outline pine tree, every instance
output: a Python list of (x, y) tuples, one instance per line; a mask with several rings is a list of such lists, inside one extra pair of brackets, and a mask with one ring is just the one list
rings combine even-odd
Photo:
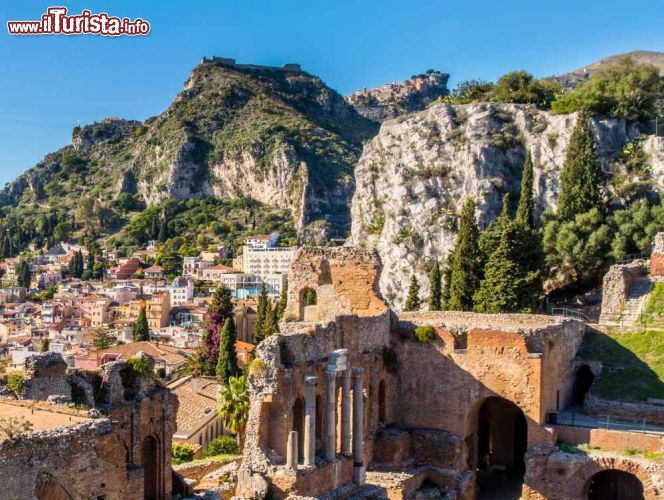
[(564, 221), (573, 220), (576, 215), (587, 212), (593, 208), (597, 208), (600, 212), (604, 214), (604, 205), (602, 199), (602, 188), (604, 184), (604, 177), (600, 167), (593, 136), (592, 122), (589, 114), (583, 110), (579, 115), (571, 137), (563, 169), (560, 175), (560, 188), (558, 202), (558, 216)]
[(526, 227), (533, 228), (535, 224), (534, 217), (534, 200), (533, 185), (534, 179), (533, 164), (530, 152), (527, 152), (522, 174), (521, 187), (519, 203), (516, 216), (516, 220), (518, 221)]
[(436, 311), (441, 310), (442, 295), (441, 284), (441, 280), (442, 278), (439, 264), (437, 259), (429, 274), (429, 284), (430, 288), (429, 305), (429, 311)]
[(224, 384), (228, 383), (230, 377), (233, 377), (239, 374), (235, 345), (236, 339), (235, 327), (233, 318), (229, 317), (225, 321), (220, 334), (219, 352), (218, 361), (216, 365), (216, 375), (222, 380)]
[(263, 283), (261, 289), (258, 299), (257, 308), (257, 319), (254, 328), (254, 342), (257, 344), (261, 342), (267, 336), (266, 327), (266, 323), (267, 319), (266, 315), (268, 304), (267, 290), (265, 283)]
[(414, 274), (411, 278), (408, 293), (404, 307), (404, 311), (415, 311), (419, 310), (420, 306), (420, 301), (419, 296), (420, 286), (417, 279)]
[(459, 224), (459, 230), (453, 254), (450, 275), (450, 281), (449, 300), (447, 306), (450, 310), (470, 311), (473, 306), (473, 297), (479, 284), (480, 271), (479, 266), (479, 232), (475, 218), (475, 202), (468, 197), (464, 203)]
[(207, 312), (206, 321), (206, 329), (202, 341), (202, 347), (205, 355), (201, 361), (201, 370), (204, 375), (214, 375), (219, 356), (220, 333), (227, 319), (232, 318), (234, 313), (234, 308), (232, 302), (232, 292), (222, 284), (214, 293)]
[(149, 341), (149, 327), (146, 314), (146, 310), (145, 306), (142, 306), (139, 313), (138, 317), (134, 324), (133, 329), (133, 341)]
[(115, 338), (110, 334), (106, 328), (102, 327), (95, 331), (94, 335), (92, 339), (92, 345), (97, 351), (101, 351), (110, 347), (115, 343)]

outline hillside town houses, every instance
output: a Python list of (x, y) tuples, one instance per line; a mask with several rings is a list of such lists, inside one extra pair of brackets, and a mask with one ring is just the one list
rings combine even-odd
[[(32, 353), (45, 349), (62, 354), (69, 366), (87, 369), (94, 368), (125, 352), (133, 352), (137, 346), (131, 347), (133, 325), (144, 307), (149, 327), (151, 346), (142, 351), (164, 352), (156, 365), (163, 367), (167, 378), (174, 376), (178, 364), (192, 355), (199, 343), (204, 332), (206, 312), (212, 292), (222, 284), (231, 291), (235, 308), (238, 359), (244, 364), (251, 360), (257, 299), (264, 285), (269, 297), (276, 302), (287, 285), (288, 269), (298, 247), (280, 247), (278, 234), (247, 236), (236, 258), (231, 261), (226, 248), (204, 251), (197, 255), (183, 257), (181, 276), (167, 275), (164, 267), (156, 263), (157, 246), (154, 241), (122, 258), (114, 248), (92, 258), (105, 263), (104, 271), (92, 279), (71, 278), (67, 270), (77, 253), (82, 254), (87, 271), (89, 255), (86, 247), (62, 242), (42, 252), (36, 252), (26, 261), (30, 272), (29, 287), (17, 273), (23, 257), (9, 258), (0, 263), (2, 287), (0, 291), (0, 354), (11, 354), (12, 366), (20, 369), (23, 360)], [(104, 328), (117, 344), (109, 350), (97, 353), (91, 344), (94, 334)]]

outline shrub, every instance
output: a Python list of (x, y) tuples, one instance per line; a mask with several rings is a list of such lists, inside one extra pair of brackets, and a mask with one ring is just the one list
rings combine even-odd
[(417, 327), (414, 332), (415, 336), (420, 343), (429, 343), (433, 342), (436, 336), (435, 329), (429, 325)]
[(30, 432), (33, 427), (32, 423), (28, 421), (23, 417), (10, 417), (6, 418), (0, 418), (0, 433), (4, 434), (8, 439), (12, 439), (24, 433)]
[(239, 454), (239, 448), (236, 439), (230, 436), (221, 436), (212, 440), (203, 454), (204, 459), (205, 458), (216, 456), (223, 454)]
[(22, 398), (22, 393), (25, 380), (24, 375), (20, 372), (16, 371), (12, 371), (7, 374), (6, 383), (8, 389), (15, 394), (18, 398)]
[(194, 458), (194, 451), (190, 444), (184, 444), (176, 443), (172, 445), (172, 458), (173, 463), (177, 465), (182, 463), (191, 462)]
[(127, 361), (127, 368), (129, 372), (133, 375), (141, 377), (154, 375), (151, 370), (151, 366), (149, 361), (145, 358), (140, 358), (129, 358)]

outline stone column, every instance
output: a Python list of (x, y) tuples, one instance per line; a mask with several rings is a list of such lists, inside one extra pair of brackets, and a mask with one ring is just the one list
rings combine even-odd
[(287, 469), (292, 470), (297, 470), (298, 466), (298, 431), (291, 431), (288, 436), (287, 449), (287, 458), (286, 465)]
[(363, 423), (364, 419), (363, 398), (363, 368), (352, 368), (353, 382), (353, 428), (352, 432), (353, 450), (354, 472), (354, 483), (359, 486), (364, 484), (363, 449)]
[(317, 376), (307, 376), (305, 379), (305, 410), (303, 463), (304, 467), (315, 466), (315, 438), (316, 432), (315, 428), (316, 416), (316, 402), (315, 391)]
[(346, 456), (351, 456), (352, 452), (351, 433), (351, 414), (350, 410), (351, 404), (351, 369), (346, 369), (343, 373), (342, 398), (342, 405), (341, 438), (342, 441), (341, 446), (342, 453)]
[(326, 408), (327, 412), (325, 442), (325, 451), (326, 459), (330, 461), (334, 461), (336, 454), (336, 372), (332, 370), (325, 370), (326, 384)]

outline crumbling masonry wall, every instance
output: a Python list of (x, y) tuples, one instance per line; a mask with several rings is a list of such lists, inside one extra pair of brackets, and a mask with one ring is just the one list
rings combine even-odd
[[(177, 398), (152, 378), (153, 361), (147, 355), (139, 353), (148, 363), (147, 375), (133, 372), (126, 361), (119, 361), (103, 365), (101, 373), (73, 371), (67, 375), (62, 369), (61, 362), (51, 354), (35, 356), (31, 361), (26, 384), (30, 388), (28, 394), (38, 394), (40, 399), (53, 400), (52, 396), (61, 397), (65, 385), (71, 398), (72, 388), (69, 383), (89, 391), (94, 393), (95, 409), (90, 411), (90, 420), (86, 422), (28, 434), (23, 437), (0, 441), (0, 474), (4, 479), (2, 497), (12, 499), (37, 498), (144, 498), (170, 499), (172, 491), (171, 444), (177, 410)], [(56, 394), (48, 394), (49, 388), (55, 389)], [(85, 400), (89, 400), (90, 394), (83, 394)]]

